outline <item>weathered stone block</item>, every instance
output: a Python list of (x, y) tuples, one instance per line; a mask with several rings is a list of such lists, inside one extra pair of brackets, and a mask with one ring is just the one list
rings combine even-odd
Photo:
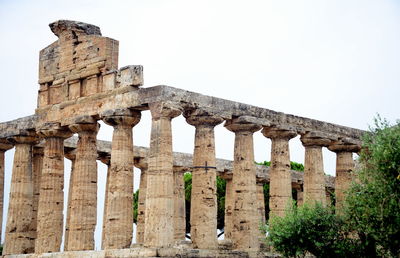
[(81, 84), (80, 80), (69, 81), (69, 91), (68, 96), (70, 100), (79, 98), (81, 93)]
[(119, 81), (119, 87), (126, 86), (142, 86), (143, 84), (143, 66), (137, 65), (129, 65), (131, 66), (126, 66), (120, 69), (118, 73), (117, 80), (118, 83)]

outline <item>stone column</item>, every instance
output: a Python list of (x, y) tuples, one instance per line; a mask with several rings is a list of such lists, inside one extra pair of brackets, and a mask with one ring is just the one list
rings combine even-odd
[(234, 162), (232, 183), (234, 200), (232, 241), (234, 249), (253, 251), (258, 251), (260, 246), (258, 240), (259, 234), (259, 218), (257, 200), (256, 177), (256, 166), (254, 160), (253, 133), (261, 129), (261, 127), (255, 124), (243, 123), (233, 120), (226, 121), (225, 127), (229, 130), (235, 133)]
[[(257, 206), (259, 217), (259, 225), (261, 226), (265, 226), (266, 222), (265, 209), (264, 188), (264, 182), (262, 181), (257, 181), (257, 198), (258, 208)], [(264, 241), (265, 239), (265, 235), (261, 230), (260, 232), (261, 240)]]
[(64, 152), (65, 157), (71, 161), (71, 167), (69, 184), (68, 199), (67, 209), (66, 222), (64, 237), (64, 248), (65, 250), (68, 245), (68, 240), (70, 228), (70, 219), (71, 213), (70, 209), (71, 205), (71, 200), (73, 189), (73, 177), (75, 164), (76, 156), (76, 149), (71, 149), (73, 150), (68, 150)]
[(185, 114), (187, 122), (196, 127), (193, 160), (192, 179), (190, 223), (191, 225), (191, 239), (194, 248), (205, 249), (214, 249), (218, 247), (217, 236), (217, 195), (216, 179), (217, 175), (216, 168), (215, 142), (214, 131), (214, 127), (224, 120), (220, 117), (210, 115), (198, 110)]
[(35, 242), (36, 240), (37, 235), (38, 213), (39, 206), (40, 188), (41, 176), (43, 168), (44, 151), (42, 147), (34, 147), (33, 150), (33, 195), (32, 216), (31, 231), (32, 231), (36, 232), (35, 237)]
[(349, 142), (340, 141), (336, 141), (327, 148), (336, 153), (336, 169), (335, 188), (335, 192), (336, 200), (335, 207), (338, 212), (342, 210), (346, 195), (346, 191), (347, 191), (353, 179), (352, 171), (355, 169), (355, 163), (353, 157), (353, 152), (357, 152), (360, 151), (360, 144), (353, 143)]
[(10, 192), (8, 212), (7, 222), (5, 236), (5, 242), (3, 251), (3, 255), (14, 254), (19, 254), (34, 253), (34, 241), (36, 232), (32, 231), (32, 226), (31, 226), (33, 215), (33, 181), (32, 156), (32, 146), (36, 143), (37, 139), (33, 134), (29, 133), (25, 136), (17, 136), (10, 139), (15, 145), (15, 150), (12, 174)]
[(180, 167), (174, 167), (174, 192), (173, 190), (174, 198), (174, 226), (173, 224), (174, 230), (174, 240), (177, 241), (181, 240), (185, 240), (186, 232), (186, 222), (185, 199), (185, 191), (184, 180), (183, 176), (186, 171)]
[(63, 228), (64, 178), (64, 139), (69, 137), (72, 135), (69, 130), (62, 129), (58, 124), (44, 124), (38, 131), (41, 136), (45, 138), (43, 165), (40, 184), (40, 191), (38, 213), (37, 236), (35, 244), (35, 253), (41, 253), (58, 252), (60, 249), (63, 232)]
[(160, 247), (171, 246), (174, 242), (173, 215), (174, 215), (173, 192), (173, 162), (172, 141), (171, 120), (182, 112), (179, 109), (167, 107), (164, 103), (154, 103), (149, 105), (152, 116), (152, 123), (151, 138), (148, 163), (146, 198), (145, 221), (145, 226), (144, 245), (147, 247)]
[(299, 186), (295, 187), (297, 198), (297, 207), (301, 206), (303, 203), (303, 186), (301, 185), (297, 185)]
[(309, 132), (301, 136), (301, 140), (305, 148), (304, 181), (303, 187), (304, 191), (303, 194), (303, 198), (304, 202), (320, 202), (324, 205), (326, 205), (325, 182), (325, 177), (323, 164), (322, 147), (328, 146), (331, 140), (318, 134), (319, 133)]
[(70, 210), (70, 223), (68, 235), (68, 246), (64, 249), (68, 251), (89, 250), (94, 250), (94, 233), (97, 216), (97, 165), (96, 161), (97, 157), (96, 136), (100, 125), (93, 118), (84, 117), (80, 122), (69, 126), (70, 130), (75, 133), (78, 133), (79, 137), (76, 150), (76, 157), (72, 181), (73, 185), (69, 210)]
[(291, 130), (267, 127), (262, 130), (263, 136), (270, 138), (272, 142), (271, 155), (271, 164), (269, 173), (270, 175), (270, 194), (269, 205), (271, 218), (273, 216), (284, 216), (286, 210), (291, 203), (292, 199), (291, 171), (289, 145), (289, 140), (297, 135), (296, 131)]
[(110, 125), (114, 127), (112, 142), (110, 172), (107, 182), (107, 187), (106, 192), (107, 200), (104, 225), (104, 238), (102, 242), (103, 249), (120, 249), (130, 247), (132, 241), (133, 227), (133, 179), (133, 146), (132, 129), (140, 120), (140, 112), (136, 111), (122, 110), (124, 111), (115, 112), (111, 115), (106, 115), (103, 119), (106, 124)]
[(138, 208), (137, 222), (136, 233), (136, 243), (141, 244), (145, 243), (144, 242), (145, 222), (145, 209), (146, 195), (146, 191), (147, 179), (146, 181), (148, 167), (147, 162), (144, 158), (139, 159), (135, 160), (135, 166), (141, 170), (140, 183), (139, 187)]
[(3, 210), (4, 190), (4, 180), (5, 168), (4, 164), (5, 158), (5, 152), (10, 149), (13, 148), (13, 145), (8, 143), (5, 139), (0, 139), (0, 244), (1, 242), (1, 233), (3, 217)]
[(231, 240), (232, 240), (233, 224), (233, 211), (234, 203), (232, 182), (232, 178), (224, 178), (226, 181), (225, 203), (225, 207), (224, 226), (224, 239)]

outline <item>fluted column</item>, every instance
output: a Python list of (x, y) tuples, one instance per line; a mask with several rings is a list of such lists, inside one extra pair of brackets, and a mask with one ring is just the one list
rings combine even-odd
[(174, 167), (174, 210), (174, 240), (177, 241), (181, 240), (185, 240), (186, 232), (186, 221), (185, 200), (185, 193), (184, 178), (184, 174), (185, 170), (180, 167)]
[(136, 243), (140, 244), (144, 243), (145, 221), (146, 196), (147, 178), (147, 173), (148, 165), (146, 159), (143, 158), (135, 160), (135, 166), (141, 170), (140, 182), (139, 187), (138, 208), (137, 222), (136, 233)]
[(225, 201), (225, 206), (224, 227), (224, 239), (227, 239), (232, 240), (233, 222), (233, 216), (234, 198), (232, 183), (232, 178), (225, 178), (226, 182)]
[(146, 206), (145, 215), (145, 228), (144, 245), (147, 247), (158, 247), (171, 246), (174, 242), (173, 216), (174, 212), (173, 195), (173, 163), (172, 142), (171, 119), (181, 114), (180, 110), (172, 107), (170, 108), (161, 103), (150, 104), (150, 109), (152, 116), (152, 123), (150, 147), (148, 161), (149, 166), (147, 174)]
[(72, 135), (69, 130), (62, 129), (58, 124), (44, 124), (38, 131), (41, 136), (45, 138), (43, 165), (40, 184), (40, 189), (38, 213), (37, 236), (35, 244), (35, 253), (41, 253), (56, 252), (60, 251), (63, 232), (63, 211), (64, 195), (63, 191), (64, 187), (64, 139), (69, 137)]
[(284, 216), (285, 212), (292, 200), (291, 169), (290, 163), (289, 140), (297, 135), (296, 131), (275, 128), (267, 127), (262, 130), (263, 136), (270, 138), (272, 142), (271, 154), (270, 179), (270, 194), (269, 205), (271, 218), (273, 216)]
[(1, 242), (1, 234), (3, 215), (3, 210), (4, 190), (4, 174), (5, 170), (4, 166), (5, 156), (5, 152), (10, 149), (14, 147), (12, 146), (14, 145), (7, 143), (5, 139), (0, 139), (0, 244)]
[(355, 169), (355, 163), (353, 157), (353, 152), (357, 152), (360, 151), (360, 144), (350, 142), (340, 141), (336, 141), (327, 148), (336, 153), (336, 167), (335, 190), (335, 194), (336, 200), (335, 206), (336, 210), (340, 213), (342, 211), (347, 191), (353, 179), (352, 171)]
[(133, 146), (132, 129), (140, 120), (140, 112), (124, 110), (123, 112), (118, 112), (104, 117), (103, 122), (114, 127), (112, 142), (111, 156), (110, 173), (107, 183), (107, 201), (105, 217), (104, 238), (102, 242), (103, 249), (118, 249), (130, 247), (132, 241), (133, 227), (133, 210), (132, 206), (133, 202)]
[[(262, 181), (257, 181), (257, 200), (258, 206), (257, 208), (259, 216), (259, 226), (265, 226), (266, 224), (265, 208), (264, 189), (264, 182)], [(261, 243), (265, 241), (265, 235), (262, 230), (259, 231), (260, 235), (260, 239)]]
[(86, 121), (79, 121), (82, 123), (73, 124), (69, 126), (70, 130), (79, 135), (76, 151), (76, 157), (73, 175), (73, 186), (71, 195), (70, 210), (70, 225), (68, 235), (68, 245), (65, 249), (68, 251), (83, 250), (94, 250), (94, 233), (97, 217), (97, 165), (96, 161), (97, 157), (96, 138), (99, 126), (93, 119), (85, 117)]
[(327, 138), (321, 136), (317, 133), (310, 132), (302, 135), (301, 140), (305, 149), (304, 179), (303, 190), (303, 198), (304, 202), (319, 202), (326, 206), (325, 181), (325, 177), (323, 164), (322, 147), (328, 146), (331, 141)]
[(226, 122), (225, 127), (229, 130), (235, 133), (234, 162), (232, 183), (233, 183), (234, 204), (233, 215), (233, 228), (232, 237), (233, 247), (236, 249), (252, 251), (256, 251), (260, 248), (258, 239), (259, 235), (259, 218), (257, 200), (256, 177), (256, 166), (254, 160), (253, 133), (261, 129), (261, 127), (257, 125), (245, 123), (242, 123), (230, 120)]
[(190, 221), (191, 227), (191, 239), (194, 248), (207, 249), (214, 249), (218, 247), (217, 236), (217, 195), (216, 178), (217, 174), (216, 169), (215, 141), (214, 132), (214, 127), (224, 121), (221, 117), (204, 114), (201, 110), (196, 110), (190, 113), (185, 113), (187, 122), (196, 127), (193, 159), (192, 180)]
[(12, 174), (10, 192), (8, 212), (7, 222), (5, 236), (5, 243), (3, 251), (3, 255), (12, 254), (34, 253), (34, 241), (36, 234), (31, 225), (33, 216), (33, 181), (32, 156), (32, 146), (36, 143), (37, 139), (32, 133), (27, 136), (16, 136), (11, 139), (15, 145), (15, 150)]
[(44, 148), (40, 147), (34, 147), (33, 150), (33, 195), (32, 216), (31, 231), (32, 231), (36, 232), (35, 237), (35, 242), (37, 237), (38, 215), (39, 204), (40, 190), (40, 186), (42, 170), (43, 170)]
[(73, 150), (68, 150), (64, 153), (65, 157), (71, 161), (71, 167), (69, 185), (67, 208), (66, 223), (64, 237), (64, 250), (68, 246), (70, 226), (70, 222), (71, 212), (70, 210), (71, 206), (71, 201), (73, 189), (73, 177), (75, 164), (76, 156), (76, 149), (71, 149)]

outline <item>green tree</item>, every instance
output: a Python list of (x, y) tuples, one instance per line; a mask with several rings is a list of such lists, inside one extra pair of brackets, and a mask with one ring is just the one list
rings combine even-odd
[(370, 129), (370, 133), (365, 135), (363, 139), (363, 147), (359, 157), (360, 167), (357, 173), (358, 180), (352, 186), (347, 195), (347, 206), (345, 212), (351, 228), (357, 232), (366, 249), (370, 257), (379, 256), (385, 256), (400, 257), (400, 120), (392, 127), (387, 120), (383, 120), (378, 116), (375, 120), (375, 127)]

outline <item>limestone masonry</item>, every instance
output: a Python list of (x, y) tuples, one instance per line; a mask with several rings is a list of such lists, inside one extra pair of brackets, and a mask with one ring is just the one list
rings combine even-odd
[[(0, 224), (3, 216), (4, 178), (4, 152), (15, 147), (3, 255), (7, 257), (229, 257), (273, 257), (264, 247), (260, 225), (266, 223), (263, 189), (263, 183), (270, 183), (270, 216), (283, 216), (288, 203), (292, 201), (292, 188), (297, 191), (297, 206), (306, 201), (330, 202), (326, 193), (336, 191), (336, 209), (340, 212), (345, 192), (353, 178), (354, 161), (351, 154), (359, 152), (364, 131), (187, 91), (167, 86), (143, 87), (143, 66), (135, 65), (118, 68), (118, 41), (101, 35), (100, 27), (80, 22), (61, 20), (50, 24), (51, 30), (59, 39), (41, 50), (39, 58), (39, 84), (37, 109), (33, 115), (0, 124)], [(171, 120), (181, 115), (186, 118), (187, 123), (195, 128), (194, 149), (193, 154), (173, 152)], [(227, 133), (234, 133), (235, 139), (233, 161), (216, 159), (214, 127), (223, 122)], [(272, 141), (271, 168), (254, 164), (253, 134), (260, 132)], [(141, 112), (150, 111), (152, 118), (150, 148), (135, 146), (132, 128), (140, 122)], [(216, 180), (217, 174), (226, 180), (224, 240), (217, 240), (217, 211)], [(290, 170), (289, 140), (299, 135), (305, 150), (305, 173)], [(108, 165), (104, 211), (97, 210), (97, 159)], [(141, 170), (136, 242), (132, 244), (133, 230), (133, 166)], [(192, 178), (190, 229), (190, 241), (186, 240), (186, 218), (183, 174), (191, 172)], [(326, 176), (323, 170), (322, 147), (327, 148), (337, 154), (336, 178)], [(102, 251), (94, 251), (94, 233), (98, 211), (103, 213)], [(96, 140), (100, 119), (114, 128), (112, 142)], [(64, 183), (64, 157), (72, 161), (70, 181)], [(64, 184), (69, 184), (68, 200), (64, 200)], [(67, 201), (67, 212), (63, 213), (63, 202)], [(64, 238), (64, 250), (60, 249)]]

